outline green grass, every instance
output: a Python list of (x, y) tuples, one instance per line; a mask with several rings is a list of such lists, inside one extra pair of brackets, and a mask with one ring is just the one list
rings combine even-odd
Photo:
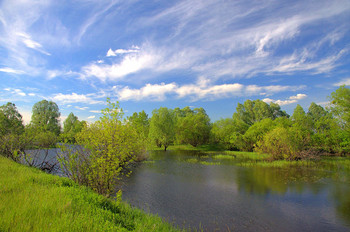
[(176, 231), (176, 229), (169, 224), (164, 222), (158, 217), (147, 214), (140, 210), (131, 207), (127, 204), (123, 202), (117, 205), (117, 202), (97, 194), (88, 188), (79, 186), (69, 179), (47, 174), (36, 169), (27, 167), (19, 164), (0, 156), (0, 231)]

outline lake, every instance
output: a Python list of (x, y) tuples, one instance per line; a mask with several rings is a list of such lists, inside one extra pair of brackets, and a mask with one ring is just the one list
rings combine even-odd
[(315, 168), (298, 167), (280, 168), (252, 167), (242, 167), (234, 165), (235, 161), (223, 160), (220, 165), (211, 165), (213, 161), (212, 156), (190, 151), (153, 151), (151, 155), (151, 160), (139, 165), (135, 168), (123, 187), (123, 199), (132, 205), (151, 213), (157, 214), (168, 221), (181, 228), (203, 229), (205, 231), (350, 231), (350, 180), (349, 173), (341, 170), (322, 170)]

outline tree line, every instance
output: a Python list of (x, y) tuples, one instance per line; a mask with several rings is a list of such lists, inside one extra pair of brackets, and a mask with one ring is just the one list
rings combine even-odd
[(73, 148), (65, 145), (61, 147), (65, 152), (61, 159), (61, 163), (68, 176), (79, 182), (91, 187), (100, 193), (108, 194), (117, 178), (124, 173), (124, 169), (131, 161), (143, 159), (147, 145), (154, 145), (165, 149), (174, 144), (189, 144), (195, 146), (206, 144), (215, 144), (229, 150), (252, 151), (271, 154), (273, 159), (280, 159), (293, 160), (308, 158), (323, 154), (331, 154), (342, 155), (350, 152), (350, 88), (342, 86), (331, 94), (329, 107), (325, 108), (312, 102), (307, 112), (298, 104), (291, 116), (281, 109), (279, 105), (275, 103), (268, 104), (260, 100), (246, 100), (243, 104), (238, 103), (236, 111), (231, 118), (221, 119), (213, 123), (203, 108), (190, 109), (190, 107), (170, 109), (165, 107), (153, 110), (151, 118), (143, 111), (137, 112), (126, 118), (118, 104), (107, 100), (107, 108), (101, 111), (102, 117), (94, 123), (88, 123), (80, 120), (72, 113), (64, 120), (62, 129), (59, 121), (60, 113), (57, 104), (51, 101), (43, 100), (33, 105), (31, 122), (24, 127), (22, 117), (13, 102), (0, 106), (0, 154), (18, 161), (27, 149), (49, 148), (56, 145), (59, 141), (65, 144), (74, 143), (79, 144), (81, 149)]

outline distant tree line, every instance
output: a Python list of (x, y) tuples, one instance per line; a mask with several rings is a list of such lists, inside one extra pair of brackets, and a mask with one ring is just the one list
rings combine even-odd
[(24, 127), (22, 117), (13, 102), (0, 106), (0, 154), (17, 161), (21, 160), (21, 154), (25, 154), (27, 149), (41, 149), (56, 146), (58, 142), (79, 144), (81, 149), (71, 149), (72, 147), (61, 145), (62, 150), (66, 152), (61, 158), (61, 163), (69, 176), (78, 182), (90, 186), (98, 192), (108, 195), (120, 175), (125, 174), (124, 169), (130, 162), (144, 158), (146, 148), (149, 144), (167, 149), (172, 144), (190, 144), (195, 147), (199, 145), (214, 143), (229, 150), (254, 151), (271, 154), (273, 159), (297, 160), (323, 154), (332, 154), (339, 155), (350, 153), (350, 89), (345, 86), (341, 86), (329, 96), (330, 104), (326, 109), (312, 102), (306, 113), (300, 105), (296, 106), (291, 117), (275, 103), (268, 104), (260, 100), (246, 100), (243, 104), (239, 103), (232, 118), (220, 119), (213, 124), (203, 108), (190, 109), (190, 107), (170, 109), (165, 107), (153, 110), (151, 118), (143, 110), (126, 118), (118, 104), (107, 100), (107, 108), (101, 111), (103, 116), (97, 121), (91, 124), (80, 120), (71, 112), (63, 123), (63, 131), (59, 122), (60, 114), (57, 104), (51, 101), (43, 100), (33, 105), (31, 122)]

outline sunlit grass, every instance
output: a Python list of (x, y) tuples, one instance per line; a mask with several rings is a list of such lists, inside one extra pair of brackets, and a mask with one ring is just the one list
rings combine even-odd
[(118, 204), (114, 201), (103, 196), (97, 194), (85, 187), (79, 186), (69, 179), (51, 175), (42, 172), (36, 169), (23, 166), (0, 156), (0, 231), (176, 231), (171, 225), (163, 222), (159, 217), (149, 215), (140, 210), (132, 208), (125, 203)]

